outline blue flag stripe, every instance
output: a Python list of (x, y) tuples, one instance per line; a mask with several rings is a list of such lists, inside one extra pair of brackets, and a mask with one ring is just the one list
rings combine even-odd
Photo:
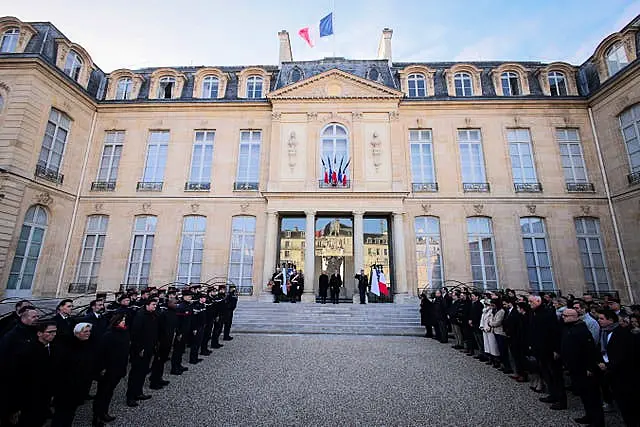
[(328, 15), (321, 19), (320, 24), (320, 37), (328, 36), (333, 34), (333, 28), (332, 13), (329, 13)]

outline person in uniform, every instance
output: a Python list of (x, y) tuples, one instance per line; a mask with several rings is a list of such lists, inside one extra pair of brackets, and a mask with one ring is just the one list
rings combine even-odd
[(152, 363), (151, 374), (149, 380), (151, 389), (157, 390), (169, 384), (169, 381), (163, 379), (165, 363), (169, 359), (169, 355), (173, 341), (177, 324), (177, 302), (173, 299), (165, 301), (164, 305), (159, 305), (158, 320), (158, 347)]
[(181, 374), (189, 369), (182, 365), (182, 360), (184, 352), (185, 352), (186, 344), (191, 334), (192, 308), (192, 294), (190, 290), (184, 290), (182, 293), (182, 300), (178, 305), (176, 311), (177, 321), (176, 332), (173, 344), (173, 352), (171, 358), (171, 375), (183, 375)]
[(327, 292), (329, 288), (329, 278), (325, 271), (322, 271), (321, 275), (319, 277), (319, 295), (321, 299), (321, 303), (325, 305), (327, 297)]
[(224, 330), (223, 335), (223, 341), (229, 341), (233, 339), (230, 335), (230, 331), (233, 319), (233, 313), (237, 306), (238, 300), (237, 290), (235, 285), (230, 285), (229, 289), (229, 293), (226, 298), (226, 309), (223, 318), (223, 326)]
[(342, 280), (339, 272), (336, 269), (329, 280), (329, 284), (331, 293), (331, 300), (333, 304), (339, 304), (339, 299), (340, 289), (342, 286)]
[(204, 360), (198, 357), (200, 348), (203, 343), (204, 328), (206, 323), (206, 307), (205, 303), (207, 298), (206, 294), (202, 293), (197, 295), (197, 300), (193, 305), (193, 315), (191, 325), (191, 334), (189, 362), (191, 364), (196, 364)]
[(286, 286), (286, 282), (284, 280), (284, 274), (280, 268), (278, 267), (272, 277), (272, 293), (274, 296), (274, 303), (280, 303), (280, 296), (282, 293), (282, 285)]
[(226, 285), (219, 285), (218, 289), (218, 293), (214, 301), (215, 312), (214, 319), (214, 326), (211, 341), (212, 342), (211, 347), (215, 349), (223, 347), (223, 345), (219, 343), (219, 337), (222, 332), (223, 328), (223, 320), (226, 313), (227, 308), (226, 295)]
[(146, 305), (139, 309), (134, 318), (131, 330), (131, 368), (129, 373), (126, 397), (128, 406), (133, 407), (138, 406), (137, 401), (150, 399), (152, 396), (143, 394), (143, 387), (146, 376), (149, 372), (150, 365), (158, 339), (158, 321), (156, 313), (157, 303), (157, 299), (148, 299)]
[(359, 274), (355, 274), (355, 278), (358, 282), (358, 287), (360, 300), (360, 304), (366, 304), (366, 295), (368, 284), (368, 278), (366, 274), (364, 273), (364, 269), (361, 269)]
[(204, 329), (202, 344), (200, 351), (202, 355), (207, 356), (211, 354), (211, 350), (209, 350), (210, 343), (213, 329), (214, 325), (215, 311), (214, 300), (217, 295), (217, 291), (216, 287), (212, 286), (208, 288), (208, 295), (207, 299), (205, 303), (206, 317), (206, 323)]

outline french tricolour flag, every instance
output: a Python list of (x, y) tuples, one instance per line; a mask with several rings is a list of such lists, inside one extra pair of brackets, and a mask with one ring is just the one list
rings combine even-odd
[(310, 47), (314, 46), (316, 40), (321, 37), (325, 37), (333, 34), (333, 18), (332, 13), (330, 13), (321, 19), (319, 25), (308, 26), (303, 28), (298, 31), (298, 33), (306, 42)]

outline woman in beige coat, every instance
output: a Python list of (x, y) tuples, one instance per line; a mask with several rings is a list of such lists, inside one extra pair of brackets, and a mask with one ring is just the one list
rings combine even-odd
[(493, 313), (488, 300), (483, 300), (484, 307), (480, 323), (480, 327), (483, 333), (484, 350), (487, 356), (488, 362), (486, 363), (494, 365), (498, 362), (500, 353), (499, 352), (495, 336), (490, 325), (493, 320)]

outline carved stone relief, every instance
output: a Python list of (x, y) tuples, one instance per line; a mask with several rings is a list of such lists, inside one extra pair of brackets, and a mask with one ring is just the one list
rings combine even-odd
[(473, 207), (475, 214), (480, 215), (478, 214), (482, 214), (484, 207), (482, 204), (474, 204)]
[(195, 202), (191, 204), (191, 209), (192, 213), (195, 213), (199, 211), (200, 205), (198, 202)]
[(149, 203), (144, 203), (143, 202), (142, 207), (143, 212), (147, 213), (151, 208), (151, 204)]
[(535, 214), (536, 212), (537, 206), (534, 204), (529, 204), (525, 206), (530, 214)]
[(373, 164), (377, 172), (382, 163), (381, 157), (382, 153), (381, 142), (377, 133), (378, 132), (373, 132), (372, 137), (370, 144), (371, 148), (371, 152), (373, 160)]
[(425, 214), (430, 212), (431, 208), (431, 204), (421, 204), (422, 209)]
[(297, 152), (297, 146), (298, 144), (295, 132), (291, 131), (288, 142), (288, 163), (291, 171), (293, 172), (296, 164)]
[(49, 192), (42, 192), (36, 196), (36, 199), (37, 203), (42, 205), (47, 206), (51, 205), (53, 203), (53, 199), (50, 194)]
[(585, 206), (580, 206), (581, 211), (583, 215), (589, 215), (591, 211), (591, 207), (589, 206), (583, 205)]
[(246, 213), (247, 212), (249, 208), (249, 204), (247, 203), (243, 203), (241, 204), (240, 205), (240, 209), (242, 213)]

